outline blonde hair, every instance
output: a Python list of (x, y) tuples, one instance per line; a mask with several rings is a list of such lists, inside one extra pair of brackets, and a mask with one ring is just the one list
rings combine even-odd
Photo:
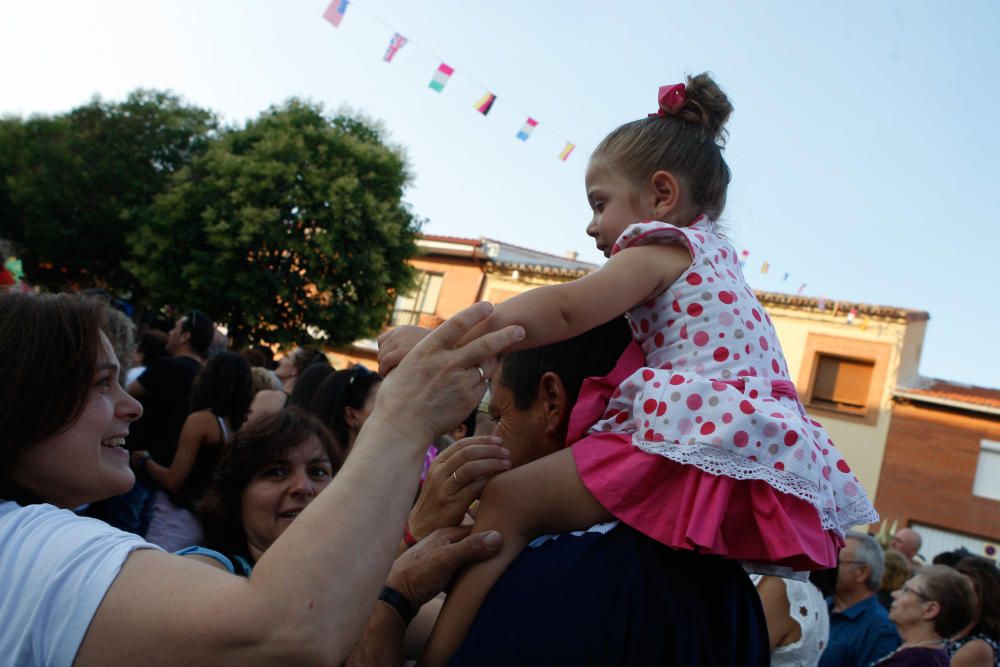
[(640, 186), (657, 171), (668, 171), (687, 185), (691, 205), (713, 219), (718, 219), (724, 210), (731, 173), (722, 155), (727, 132), (724, 127), (733, 110), (730, 100), (707, 72), (686, 79), (684, 101), (677, 109), (624, 124), (610, 133), (595, 149), (592, 159), (609, 162), (636, 186)]
[(880, 591), (890, 593), (900, 588), (910, 577), (910, 563), (903, 554), (898, 551), (890, 549), (885, 552), (884, 557), (884, 571), (881, 580)]

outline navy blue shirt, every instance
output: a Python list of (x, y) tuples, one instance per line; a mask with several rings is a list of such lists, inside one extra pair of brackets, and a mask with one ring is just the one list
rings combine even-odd
[(761, 602), (747, 575), (737, 562), (668, 548), (621, 524), (604, 533), (595, 531), (560, 535), (524, 550), (502, 576), (484, 602), (466, 638), (448, 665), (452, 666), (571, 665), (697, 665), (754, 667), (769, 665), (769, 645)]
[(840, 612), (833, 612), (834, 601), (832, 597), (826, 599), (830, 612), (830, 630), (828, 644), (819, 661), (819, 667), (867, 667), (894, 651), (901, 643), (896, 627), (889, 619), (886, 611), (879, 602), (875, 594)]

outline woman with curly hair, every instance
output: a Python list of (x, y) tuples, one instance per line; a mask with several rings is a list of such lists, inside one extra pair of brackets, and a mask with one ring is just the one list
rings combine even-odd
[(249, 363), (239, 353), (223, 352), (213, 357), (207, 362), (194, 381), (190, 402), (191, 412), (183, 425), (174, 459), (166, 466), (153, 460), (148, 452), (138, 451), (133, 454), (133, 465), (142, 468), (160, 489), (146, 539), (170, 551), (201, 542), (201, 529), (192, 509), (211, 484), (212, 475), (223, 448), (246, 419), (252, 397), (252, 375)]

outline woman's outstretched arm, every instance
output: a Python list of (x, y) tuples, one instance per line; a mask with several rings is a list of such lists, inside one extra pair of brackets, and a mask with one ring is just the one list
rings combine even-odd
[(489, 304), (478, 304), (459, 313), (420, 343), (380, 389), (373, 414), (360, 433), (353, 452), (335, 479), (296, 519), (258, 562), (249, 580), (228, 575), (192, 560), (149, 550), (132, 552), (98, 608), (77, 655), (76, 664), (341, 664), (362, 632), (392, 561), (401, 528), (416, 490), (425, 444), (470, 413), (485, 391), (477, 365), (492, 373), (497, 365), (496, 354), (524, 334), (518, 327), (509, 327), (459, 346), (458, 341), (491, 311)]

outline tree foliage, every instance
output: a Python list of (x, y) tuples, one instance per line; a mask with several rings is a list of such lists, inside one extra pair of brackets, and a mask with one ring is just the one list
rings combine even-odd
[(405, 261), (414, 254), (419, 223), (401, 201), (408, 175), (402, 153), (386, 145), (380, 129), (352, 115), (324, 116), (321, 107), (293, 99), (263, 113), (244, 127), (225, 132), (175, 174), (131, 239), (133, 255), (127, 267), (155, 297), (182, 307), (198, 307), (227, 325), (238, 345), (259, 341), (289, 343), (320, 336), (336, 346), (376, 332), (384, 322), (397, 290), (407, 286), (411, 272)]
[(137, 90), (121, 103), (108, 103), (97, 98), (71, 112), (53, 117), (36, 116), (25, 120), (10, 117), (0, 122), (0, 235), (21, 245), (26, 273), (30, 281), (46, 285), (106, 286), (118, 292), (135, 291), (138, 286), (132, 274), (125, 270), (121, 262), (129, 253), (126, 237), (146, 220), (155, 197), (164, 190), (173, 173), (205, 149), (218, 123), (212, 111), (183, 104), (178, 97), (164, 92)]

